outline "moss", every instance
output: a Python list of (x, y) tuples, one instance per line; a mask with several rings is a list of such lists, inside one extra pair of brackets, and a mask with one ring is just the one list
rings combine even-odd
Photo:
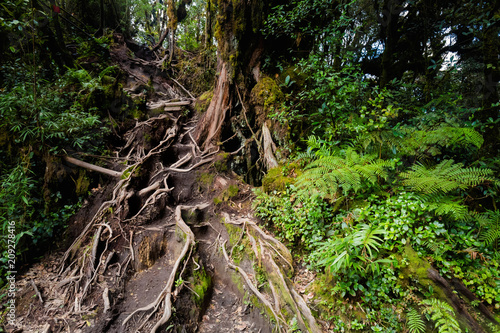
[[(251, 249), (248, 239), (243, 237), (242, 239), (232, 252), (232, 256), (233, 262), (238, 266), (242, 260), (246, 257), (251, 258), (251, 252), (247, 249)], [(234, 246), (239, 240), (241, 236), (242, 229), (235, 225), (225, 223), (224, 225), (229, 235), (229, 242), (231, 246)]]
[(291, 163), (285, 167), (277, 167), (269, 170), (262, 180), (262, 184), (264, 191), (268, 193), (274, 191), (283, 191), (287, 186), (295, 183), (296, 179), (302, 172), (300, 166), (296, 163)]
[(215, 176), (211, 173), (206, 172), (202, 173), (198, 173), (196, 180), (197, 180), (198, 187), (198, 191), (200, 192), (204, 192), (210, 190), (213, 184)]
[(131, 116), (135, 119), (141, 119), (144, 115), (144, 113), (137, 108), (132, 108), (131, 113), (130, 111)]
[(75, 192), (77, 196), (85, 195), (88, 191), (90, 183), (90, 181), (85, 170), (81, 169), (80, 169), (78, 178), (75, 182)]
[(263, 106), (264, 112), (268, 112), (272, 106), (275, 106), (281, 103), (284, 98), (283, 94), (277, 83), (270, 77), (264, 77), (255, 85), (251, 92), (251, 97), (254, 104), (258, 105)]
[(275, 167), (277, 168), (270, 169), (264, 177), (262, 181), (263, 190), (267, 193), (274, 191), (283, 191), (287, 185), (291, 185), (295, 182), (294, 178), (283, 176), (282, 171), (280, 167)]
[[(434, 293), (433, 297), (437, 298), (443, 301), (448, 301), (446, 295), (440, 286), (436, 285), (428, 276), (428, 270), (432, 268), (430, 263), (420, 258), (417, 252), (412, 248), (410, 244), (407, 244), (404, 249), (404, 259), (408, 260), (408, 265), (401, 269), (402, 273), (405, 278), (416, 280), (423, 288), (427, 292), (431, 287)], [(402, 257), (397, 259), (401, 261)]]
[(234, 185), (230, 185), (225, 189), (223, 190), (221, 194), (217, 197), (214, 198), (214, 203), (217, 204), (228, 201), (238, 195), (239, 191), (239, 190), (238, 186)]
[(194, 107), (196, 112), (200, 114), (204, 113), (207, 109), (210, 104), (213, 97), (213, 90), (211, 90), (203, 93), (196, 101)]
[(217, 155), (214, 162), (214, 168), (219, 172), (226, 172), (228, 169), (228, 164), (227, 166), (229, 154), (225, 153), (221, 153)]
[(193, 272), (193, 290), (196, 292), (193, 295), (193, 300), (197, 306), (202, 306), (205, 302), (207, 298), (209, 292), (212, 286), (212, 279), (206, 272), (204, 268), (202, 268)]

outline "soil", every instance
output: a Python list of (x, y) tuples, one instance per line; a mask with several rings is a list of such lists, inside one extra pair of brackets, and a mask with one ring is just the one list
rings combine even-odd
[[(122, 157), (107, 167), (124, 173), (120, 179), (112, 179), (96, 189), (70, 223), (66, 236), (68, 242), (62, 251), (50, 254), (29, 269), (18, 281), (17, 317), (18, 327), (9, 327), (8, 331), (25, 332), (152, 332), (169, 308), (167, 298), (172, 300), (172, 315), (159, 329), (163, 332), (285, 332), (293, 316), (302, 316), (310, 332), (320, 332), (313, 320), (292, 304), (284, 315), (278, 305), (285, 303), (267, 287), (259, 286), (256, 268), (267, 257), (275, 266), (263, 265), (261, 270), (274, 269), (266, 272), (267, 276), (279, 276), (284, 283), (275, 290), (292, 290), (295, 284), (286, 277), (291, 275), (291, 256), (284, 246), (267, 233), (259, 231), (251, 210), (252, 188), (226, 167), (231, 160), (213, 145), (202, 152), (191, 137), (198, 120), (192, 109), (193, 101), (161, 71), (156, 61), (134, 58), (121, 37), (116, 35), (116, 43), (111, 51), (113, 59), (127, 75), (125, 87), (131, 91), (140, 84), (149, 84), (154, 90), (148, 97), (148, 111), (171, 107), (172, 103), (184, 102), (182, 109), (151, 114), (122, 133), (122, 147), (116, 147), (116, 156)], [(303, 292), (305, 283), (298, 278), (299, 291)], [(189, 229), (193, 233), (194, 243), (189, 243)], [(303, 268), (300, 275), (312, 278)], [(230, 255), (226, 259), (223, 246)]]

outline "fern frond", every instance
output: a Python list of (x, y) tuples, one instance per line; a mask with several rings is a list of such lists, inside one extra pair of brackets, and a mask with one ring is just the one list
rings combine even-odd
[(425, 324), (421, 316), (418, 312), (418, 311), (413, 308), (411, 308), (407, 313), (407, 318), (408, 328), (410, 333), (421, 333), (425, 332)]
[(425, 153), (434, 156), (441, 154), (441, 147), (460, 147), (473, 146), (480, 148), (484, 142), (484, 140), (480, 133), (471, 128), (461, 128), (447, 126), (441, 127), (434, 130), (421, 130), (417, 131), (413, 129), (403, 127), (391, 130), (366, 132), (359, 134), (355, 140), (355, 144), (361, 147), (366, 151), (371, 146), (375, 149), (383, 148), (392, 150), (394, 153), (398, 152), (404, 155), (418, 155)]
[(429, 209), (434, 211), (435, 214), (441, 216), (448, 215), (456, 220), (460, 220), (464, 221), (468, 219), (470, 216), (468, 208), (463, 202), (463, 199), (457, 196), (452, 196), (441, 193), (435, 194), (426, 194), (421, 196), (422, 200), (427, 204)]
[(305, 193), (310, 193), (316, 191), (323, 197), (333, 195), (341, 188), (344, 193), (361, 189), (364, 181), (374, 184), (381, 178), (387, 179), (388, 175), (387, 169), (395, 166), (395, 160), (386, 161), (378, 159), (372, 155), (361, 155), (351, 148), (347, 148), (344, 153), (345, 157), (339, 156), (324, 156), (312, 162), (306, 167), (304, 172), (298, 179), (296, 183), (296, 187), (301, 187)]
[(434, 156), (441, 154), (440, 147), (462, 147), (472, 145), (480, 148), (484, 142), (483, 136), (472, 128), (459, 128), (446, 126), (448, 127), (441, 127), (434, 130), (417, 131), (413, 131), (406, 129), (404, 139), (397, 142), (397, 144), (402, 152), (407, 155), (415, 155), (423, 152), (427, 152)]
[(463, 189), (483, 183), (487, 181), (495, 181), (492, 170), (488, 169), (471, 168), (464, 168), (462, 163), (456, 163), (452, 160), (444, 160), (434, 167), (428, 168), (421, 164), (416, 164), (412, 166), (411, 171), (401, 173), (402, 178), (404, 179), (403, 184), (414, 190), (424, 193), (432, 194), (439, 193), (447, 193), (457, 189)]
[(480, 240), (485, 242), (486, 246), (492, 244), (500, 238), (500, 211), (489, 211), (485, 213), (477, 215), (477, 220), (480, 226), (484, 228), (480, 234), (479, 237)]
[(427, 299), (420, 302), (420, 304), (425, 306), (423, 313), (430, 315), (430, 319), (435, 322), (435, 327), (437, 328), (439, 333), (460, 333), (462, 332), (458, 323), (455, 317), (455, 313), (453, 308), (447, 303), (434, 298), (432, 299)]

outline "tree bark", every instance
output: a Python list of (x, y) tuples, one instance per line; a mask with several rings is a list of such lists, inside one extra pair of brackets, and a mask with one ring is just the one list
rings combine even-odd
[(200, 121), (195, 134), (195, 139), (200, 147), (204, 149), (216, 144), (216, 142), (220, 137), (220, 132), (225, 119), (225, 116), (230, 107), (230, 85), (228, 69), (229, 65), (225, 62), (219, 60), (218, 68), (220, 73), (217, 82), (213, 97), (207, 110)]

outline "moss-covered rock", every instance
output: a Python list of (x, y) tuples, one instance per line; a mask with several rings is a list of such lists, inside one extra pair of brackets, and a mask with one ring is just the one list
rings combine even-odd
[(267, 193), (274, 191), (283, 191), (286, 187), (286, 186), (294, 184), (296, 180), (296, 177), (302, 173), (301, 169), (297, 163), (290, 163), (286, 169), (280, 166), (269, 170), (267, 174), (264, 177), (262, 181), (263, 190)]

